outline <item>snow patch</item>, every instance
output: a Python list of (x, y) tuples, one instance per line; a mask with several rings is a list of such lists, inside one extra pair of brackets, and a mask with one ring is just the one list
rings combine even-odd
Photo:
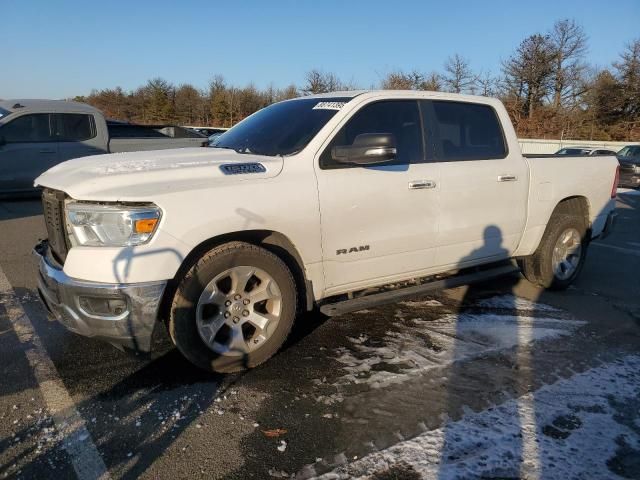
[(482, 308), (505, 309), (512, 309), (528, 311), (547, 312), (561, 312), (562, 310), (549, 305), (530, 301), (530, 300), (512, 295), (501, 295), (481, 300), (474, 305)]
[[(503, 309), (515, 309), (514, 314), (506, 315), (490, 312), (447, 314), (435, 320), (429, 321), (415, 318), (406, 322), (403, 317), (393, 324), (382, 338), (371, 338), (365, 334), (348, 338), (350, 345), (336, 349), (335, 360), (342, 365), (344, 373), (333, 385), (340, 386), (351, 384), (367, 384), (374, 388), (405, 382), (409, 377), (453, 362), (486, 354), (493, 351), (507, 349), (537, 341), (553, 339), (571, 334), (585, 322), (550, 317), (565, 312), (550, 306), (507, 295), (481, 300), (477, 305), (484, 308)], [(533, 311), (545, 313), (545, 317), (530, 317)], [(321, 402), (327, 404), (327, 399), (322, 397)]]
[(640, 437), (632, 428), (640, 415), (637, 407), (630, 407), (640, 394), (640, 356), (628, 356), (622, 360), (586, 371), (490, 409), (478, 413), (470, 412), (461, 419), (365, 457), (319, 477), (325, 480), (334, 479), (381, 477), (393, 473), (397, 476), (446, 479), (503, 477), (559, 479), (574, 478), (619, 478), (609, 467), (623, 447), (637, 452), (640, 447)]

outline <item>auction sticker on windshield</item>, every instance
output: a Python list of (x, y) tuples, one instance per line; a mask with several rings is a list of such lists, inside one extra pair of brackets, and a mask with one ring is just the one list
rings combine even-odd
[(340, 110), (345, 104), (347, 102), (319, 102), (312, 108), (315, 109)]

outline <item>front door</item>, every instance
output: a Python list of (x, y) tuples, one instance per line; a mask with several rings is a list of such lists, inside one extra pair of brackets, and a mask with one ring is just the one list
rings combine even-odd
[[(387, 100), (366, 104), (350, 117), (322, 153), (316, 166), (319, 192), (322, 234), (323, 262), (325, 277), (326, 294), (330, 295), (406, 277), (411, 272), (420, 272), (433, 265), (437, 230), (437, 195), (438, 165), (425, 162), (419, 104), (414, 100)], [(352, 145), (356, 135), (386, 132), (395, 136), (397, 150), (396, 159), (387, 164), (376, 166), (362, 166), (339, 163), (332, 156), (332, 147)]]
[(0, 127), (0, 192), (14, 192), (32, 190), (34, 179), (42, 173), (58, 163), (58, 145), (52, 127), (50, 114), (24, 114), (10, 120)]

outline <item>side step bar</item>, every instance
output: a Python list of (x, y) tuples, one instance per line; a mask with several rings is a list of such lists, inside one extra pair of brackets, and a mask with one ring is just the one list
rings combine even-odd
[(379, 293), (332, 303), (323, 304), (320, 308), (320, 312), (328, 316), (335, 316), (399, 301), (408, 298), (429, 292), (452, 288), (488, 280), (507, 275), (514, 274), (520, 271), (518, 267), (514, 265), (503, 265), (491, 269), (465, 274), (414, 286)]

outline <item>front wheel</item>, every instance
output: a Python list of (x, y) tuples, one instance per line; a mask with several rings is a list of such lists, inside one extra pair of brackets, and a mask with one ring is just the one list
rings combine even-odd
[(519, 261), (523, 273), (528, 280), (542, 287), (557, 290), (564, 290), (577, 278), (584, 264), (588, 245), (587, 230), (584, 220), (577, 216), (560, 214), (551, 218), (538, 248), (534, 254)]
[(259, 365), (275, 354), (285, 341), (292, 327), (296, 314), (297, 296), (295, 282), (291, 273), (283, 261), (272, 253), (260, 247), (242, 242), (233, 242), (215, 248), (204, 255), (183, 278), (174, 297), (169, 318), (169, 333), (175, 345), (188, 360), (203, 369), (223, 373), (236, 372)]

